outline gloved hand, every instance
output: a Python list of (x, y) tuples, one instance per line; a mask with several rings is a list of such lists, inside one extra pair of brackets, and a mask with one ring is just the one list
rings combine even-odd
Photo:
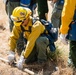
[(68, 40), (66, 38), (67, 34), (60, 34), (60, 38), (63, 44), (67, 45), (68, 44)]
[(10, 50), (8, 57), (8, 62), (11, 66), (12, 64), (15, 60), (15, 52), (11, 51)]
[(25, 62), (24, 56), (21, 55), (19, 60), (17, 64), (17, 66), (21, 71), (23, 69), (23, 65)]

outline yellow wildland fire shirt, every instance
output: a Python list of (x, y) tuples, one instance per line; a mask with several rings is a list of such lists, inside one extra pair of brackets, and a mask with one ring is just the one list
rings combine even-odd
[[(41, 25), (43, 24), (39, 21), (37, 21), (32, 25), (32, 18), (29, 18), (29, 22), (28, 25), (23, 28), (26, 30), (28, 30), (29, 26), (32, 26), (31, 30), (31, 33), (26, 31), (24, 33), (24, 38), (28, 39), (27, 40), (26, 48), (24, 52), (24, 57), (27, 58), (32, 51), (35, 44), (35, 42), (39, 36), (43, 33), (45, 29), (44, 25)], [(10, 49), (11, 50), (15, 52), (16, 44), (17, 41), (20, 35), (20, 34), (22, 31), (20, 26), (16, 26), (14, 25), (11, 36), (10, 37), (9, 43)]]
[(64, 7), (63, 8), (61, 20), (61, 24), (62, 24), (60, 28), (60, 32), (63, 34), (67, 34), (68, 32), (70, 23), (73, 21), (73, 17), (76, 9), (76, 0), (65, 0)]

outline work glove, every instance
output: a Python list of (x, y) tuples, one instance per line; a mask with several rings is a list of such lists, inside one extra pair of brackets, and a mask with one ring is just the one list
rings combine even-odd
[(68, 34), (60, 34), (60, 38), (63, 44), (67, 45), (68, 44), (68, 40), (66, 39), (67, 35)]
[(17, 65), (18, 69), (22, 70), (23, 69), (23, 65), (25, 62), (24, 56), (21, 55), (19, 61), (18, 60)]
[(15, 52), (11, 51), (10, 50), (8, 57), (8, 62), (11, 66), (14, 62), (15, 60)]

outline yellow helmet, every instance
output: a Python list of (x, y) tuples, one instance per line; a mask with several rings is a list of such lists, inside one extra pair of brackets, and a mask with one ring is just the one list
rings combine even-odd
[(32, 13), (30, 9), (29, 8), (19, 7), (21, 6), (17, 7), (13, 10), (11, 17), (11, 18), (14, 22), (14, 25), (19, 26), (20, 26), (23, 21), (28, 18), (29, 18), (29, 17), (31, 14)]

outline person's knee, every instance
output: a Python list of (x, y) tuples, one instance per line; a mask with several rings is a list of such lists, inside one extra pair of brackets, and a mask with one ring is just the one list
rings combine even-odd
[(41, 37), (36, 40), (36, 45), (40, 45), (39, 46), (44, 44), (48, 45), (49, 43), (49, 39), (45, 37)]
[(41, 39), (37, 39), (36, 41), (36, 45), (39, 46), (43, 43), (42, 42)]

